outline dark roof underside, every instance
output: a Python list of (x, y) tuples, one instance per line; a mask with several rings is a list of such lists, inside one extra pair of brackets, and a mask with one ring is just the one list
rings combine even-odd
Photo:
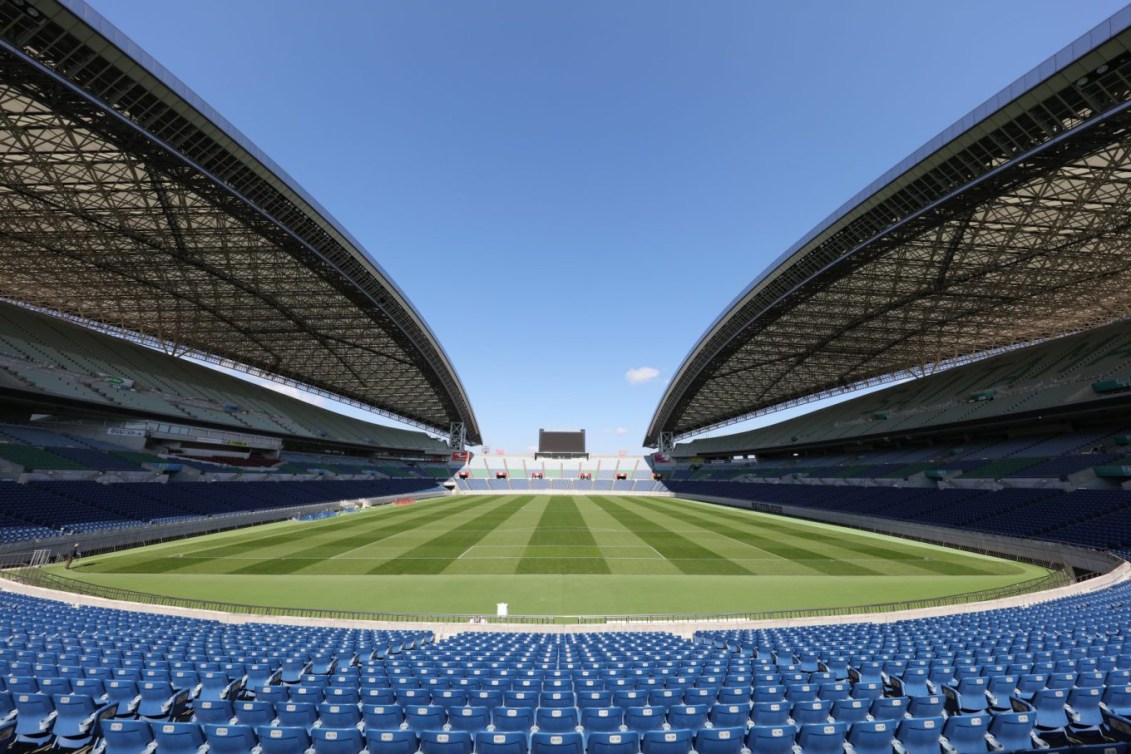
[(967, 117), (940, 143), (831, 220), (788, 253), (781, 263), (751, 285), (706, 333), (685, 360), (654, 415), (644, 443), (655, 447), (662, 434), (686, 436), (783, 408), (973, 358), (992, 351), (1089, 328), (1131, 315), (1131, 67), (1129, 13), (1124, 11), (1068, 50), (1076, 54), (1066, 61), (1064, 52), (990, 102), (994, 107)]
[(445, 354), (411, 304), (381, 270), (312, 200), (182, 85), (135, 50), (102, 19), (76, 0), (66, 0), (84, 19), (52, 0), (0, 1), (0, 237), (0, 296), (55, 311), (112, 331), (123, 330), (175, 353), (191, 353), (244, 371), (299, 385), (446, 435), (453, 423), (463, 423), (470, 442), (479, 441), (478, 428), (466, 395)]

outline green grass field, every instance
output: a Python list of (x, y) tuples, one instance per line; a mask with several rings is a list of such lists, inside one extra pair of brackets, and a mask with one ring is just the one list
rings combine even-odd
[(412, 613), (494, 613), (495, 602), (509, 602), (512, 614), (555, 615), (734, 612), (861, 605), (966, 593), (1033, 579), (1046, 572), (1037, 567), (859, 531), (689, 501), (655, 497), (510, 495), (506, 496), (460, 496), (378, 508), (315, 522), (284, 522), (81, 559), (67, 575), (90, 582), (158, 594), (256, 605)]

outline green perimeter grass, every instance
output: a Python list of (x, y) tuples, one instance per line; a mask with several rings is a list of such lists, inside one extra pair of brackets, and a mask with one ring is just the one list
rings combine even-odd
[(1034, 566), (839, 527), (689, 501), (655, 497), (510, 495), (506, 496), (459, 496), (401, 506), (388, 506), (314, 522), (284, 522), (82, 559), (67, 576), (97, 584), (171, 596), (266, 606), (410, 613), (494, 613), (495, 602), (509, 602), (512, 614), (618, 614), (736, 612), (852, 606), (955, 595), (1018, 583), (1047, 573)]

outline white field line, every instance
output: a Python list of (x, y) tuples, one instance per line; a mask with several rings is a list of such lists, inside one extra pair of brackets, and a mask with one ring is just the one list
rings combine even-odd
[[(715, 531), (710, 528), (708, 524), (704, 524), (693, 530), (662, 527), (667, 530), (678, 534), (695, 534), (701, 536), (705, 534), (717, 536), (731, 542), (735, 542), (749, 549), (765, 554), (770, 557), (758, 559), (778, 559), (792, 562), (794, 559), (779, 555), (749, 543)], [(652, 508), (651, 511), (658, 514), (666, 519), (679, 520), (661, 509)], [(731, 560), (739, 560), (739, 558), (727, 558)]]
[[(357, 558), (345, 558), (344, 556), (350, 553), (365, 549), (376, 544), (383, 544), (404, 534), (418, 531), (420, 530), (415, 528), (393, 534), (387, 537), (376, 540), (348, 550), (343, 551), (328, 558), (329, 560), (344, 559), (359, 559)], [(279, 559), (285, 560), (289, 558), (284, 557)]]

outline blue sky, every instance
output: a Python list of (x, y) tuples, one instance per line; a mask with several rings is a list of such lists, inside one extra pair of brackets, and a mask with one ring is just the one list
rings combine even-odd
[(470, 394), (487, 445), (520, 454), (536, 442), (538, 428), (586, 428), (592, 452), (636, 451), (665, 384), (712, 319), (770, 262), (851, 195), (985, 99), (1121, 7), (1122, 2), (1014, 0), (816, 2), (543, 0), (480, 1), (92, 0), (92, 5), (184, 81), (274, 159), (349, 229), (413, 301), (444, 346)]

